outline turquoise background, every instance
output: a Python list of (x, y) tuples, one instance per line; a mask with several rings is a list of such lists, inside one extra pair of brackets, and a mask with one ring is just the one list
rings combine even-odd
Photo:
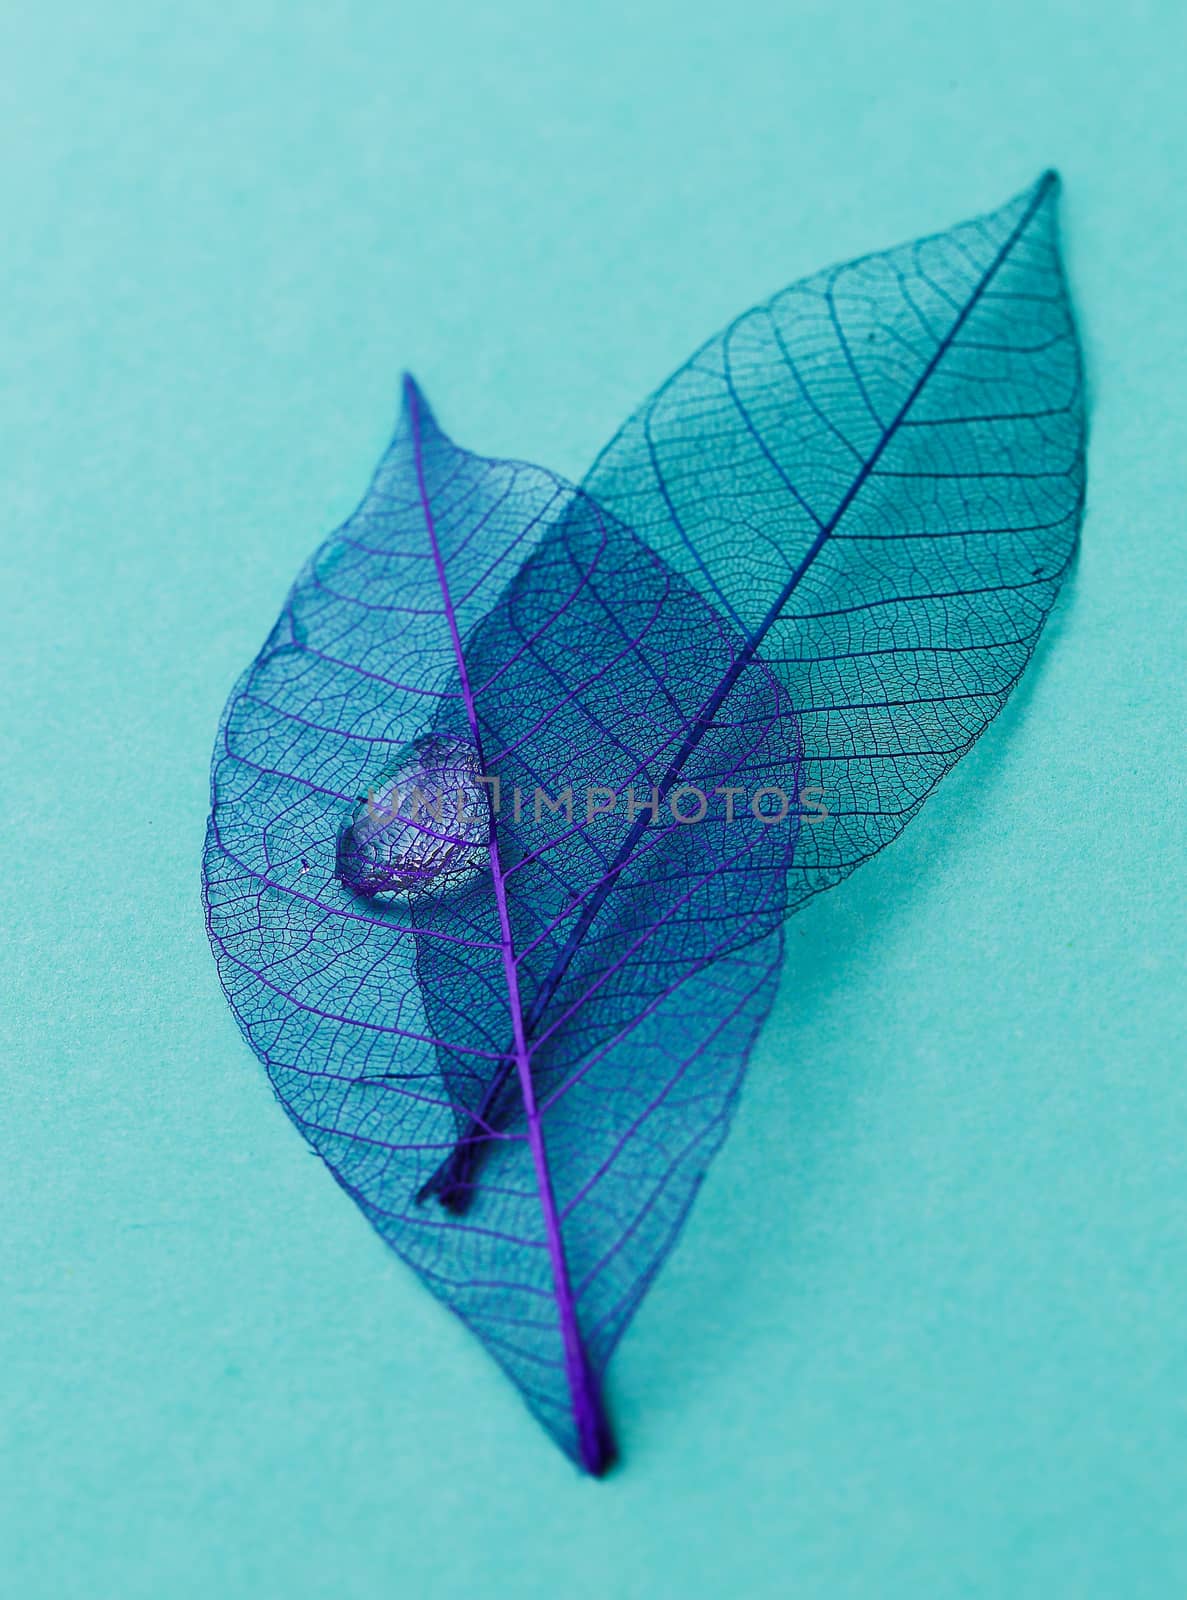
[[(399, 4), (11, 6), (4, 22), (3, 305), (3, 1110), (0, 1128), (0, 1565), (19, 1600), (536, 1597), (1163, 1597), (1187, 1593), (1187, 1230), (1183, 866), (1187, 243), (1184, 7), (1165, 3), (867, 3)], [(218, 991), (197, 902), (209, 748), (226, 691), (263, 639), (299, 562), (359, 496), (394, 419), (399, 370), (410, 366), (461, 443), (580, 475), (630, 407), (732, 313), (819, 265), (933, 230), (1004, 201), (1050, 163), (1063, 169), (1065, 237), (1095, 397), (1085, 551), (1026, 682), (1001, 720), (896, 846), (796, 919), (780, 1004), (757, 1052), (738, 1124), (679, 1248), (614, 1363), (610, 1392), (626, 1465), (603, 1485), (578, 1479), (486, 1357), (385, 1250), (275, 1107)]]

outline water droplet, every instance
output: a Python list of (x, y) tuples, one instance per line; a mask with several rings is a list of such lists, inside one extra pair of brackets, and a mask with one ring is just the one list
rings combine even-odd
[(367, 898), (399, 896), (453, 888), (484, 870), (488, 863), (490, 816), (487, 789), (482, 785), (478, 751), (471, 741), (452, 734), (429, 732), (407, 746), (373, 783), (342, 831), (337, 846), (336, 875), (347, 888)]

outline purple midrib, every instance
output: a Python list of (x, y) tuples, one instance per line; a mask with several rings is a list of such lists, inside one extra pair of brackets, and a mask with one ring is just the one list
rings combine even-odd
[[(606, 1432), (594, 1379), (583, 1347), (539, 1110), (535, 1097), (503, 871), (498, 846), (497, 821), (491, 809), (488, 852), (500, 929), (501, 956), (514, 1038), (514, 1061), (524, 1106), (537, 1189), (541, 1207), (564, 1352), (566, 1372), (583, 1463), (594, 1473), (604, 1469)], [(418, 399), (414, 386), (405, 383), (419, 497), (460, 680), (462, 699), (481, 766), (484, 758), (475, 703), (425, 480)]]

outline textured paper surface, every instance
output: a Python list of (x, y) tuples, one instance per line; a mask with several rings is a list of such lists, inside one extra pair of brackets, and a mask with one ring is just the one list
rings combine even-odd
[[(27, 1597), (575, 1597), (1156, 1596), (1184, 1588), (1184, 1173), (1182, 824), (1187, 320), (1181, 8), (1013, 4), (596, 8), (249, 4), (225, 19), (204, 8), (40, 7), (10, 21), (5, 56), (3, 490), (3, 1073), (0, 1358), (0, 1545), (13, 1591)], [(478, 1349), (384, 1249), (285, 1122), (218, 994), (197, 900), (209, 746), (223, 700), (308, 550), (355, 503), (394, 419), (400, 368), (412, 367), (459, 438), (579, 477), (632, 405), (728, 317), (798, 275), (998, 205), (1050, 163), (1064, 172), (1064, 235), (1094, 396), (1084, 554), (1023, 686), (1000, 721), (897, 845), (795, 921), (780, 1003), (755, 1058), (735, 1133), (610, 1376), (626, 1468), (600, 1486), (577, 1479)]]

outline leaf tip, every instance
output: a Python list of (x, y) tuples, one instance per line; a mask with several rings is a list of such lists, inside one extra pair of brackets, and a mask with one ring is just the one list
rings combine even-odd
[(409, 429), (423, 437), (432, 434), (441, 434), (442, 430), (421, 388), (412, 374), (406, 370), (402, 376), (401, 385), (402, 417)]

